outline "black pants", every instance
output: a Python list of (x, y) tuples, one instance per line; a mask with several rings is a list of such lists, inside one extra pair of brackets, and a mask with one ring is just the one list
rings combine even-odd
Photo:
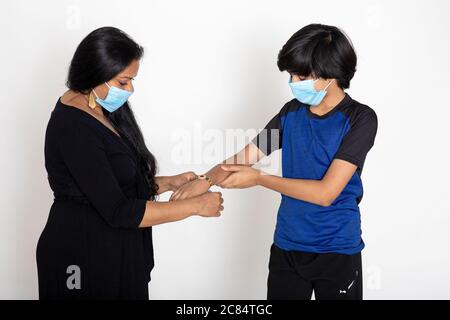
[(272, 244), (269, 266), (268, 291), (268, 300), (287, 300), (294, 299), (307, 300), (311, 299), (313, 290), (317, 300), (362, 300), (362, 274), (361, 253), (350, 255), (331, 253), (311, 253), (292, 251), (285, 251)]

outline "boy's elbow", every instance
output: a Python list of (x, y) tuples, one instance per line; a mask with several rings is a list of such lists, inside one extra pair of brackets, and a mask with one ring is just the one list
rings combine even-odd
[(325, 192), (320, 197), (317, 202), (318, 202), (317, 204), (324, 207), (328, 207), (332, 205), (336, 198), (336, 196)]
[(320, 199), (317, 203), (319, 205), (325, 207), (329, 207), (333, 202), (333, 200), (326, 198), (322, 198), (324, 199)]

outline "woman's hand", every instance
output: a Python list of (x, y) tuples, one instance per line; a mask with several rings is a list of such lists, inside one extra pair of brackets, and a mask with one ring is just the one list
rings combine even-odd
[(222, 165), (221, 168), (226, 171), (232, 172), (232, 174), (228, 176), (225, 180), (218, 184), (221, 188), (247, 188), (252, 187), (258, 184), (258, 180), (261, 174), (261, 171), (251, 167), (243, 165)]
[(146, 201), (146, 208), (143, 219), (139, 225), (140, 228), (145, 228), (164, 223), (182, 220), (195, 215), (206, 217), (219, 217), (223, 208), (223, 199), (220, 192), (208, 192), (202, 195), (188, 199), (177, 201), (168, 202), (152, 201)]
[(155, 180), (159, 188), (158, 189), (158, 194), (161, 194), (167, 191), (175, 191), (181, 187), (183, 185), (195, 179), (196, 177), (195, 173), (191, 171), (187, 172), (172, 176), (159, 176), (155, 178)]
[(171, 191), (175, 191), (185, 184), (196, 179), (196, 175), (194, 172), (190, 171), (189, 172), (185, 172), (177, 175), (171, 176), (169, 177), (170, 181), (170, 189)]
[(197, 215), (205, 217), (217, 217), (221, 215), (221, 212), (224, 208), (223, 203), (224, 201), (220, 192), (208, 192), (203, 194), (192, 199), (197, 202), (198, 208), (196, 211)]
[(209, 182), (205, 180), (193, 180), (183, 185), (178, 189), (174, 192), (170, 198), (170, 201), (180, 200), (189, 198), (197, 196), (203, 194), (209, 190), (210, 186)]

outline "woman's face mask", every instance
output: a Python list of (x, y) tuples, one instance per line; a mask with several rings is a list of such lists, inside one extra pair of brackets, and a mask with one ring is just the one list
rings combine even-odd
[(326, 90), (334, 79), (331, 80), (323, 90), (317, 91), (315, 88), (315, 83), (318, 79), (315, 80), (311, 79), (292, 82), (292, 75), (289, 80), (289, 85), (294, 96), (297, 100), (305, 104), (312, 105), (317, 105), (321, 103), (327, 92)]
[(103, 99), (99, 98), (94, 89), (93, 92), (95, 94), (97, 103), (110, 112), (114, 112), (115, 111), (126, 103), (131, 95), (133, 94), (133, 91), (124, 90), (114, 86), (110, 86), (106, 81), (105, 83), (109, 88), (107, 96)]

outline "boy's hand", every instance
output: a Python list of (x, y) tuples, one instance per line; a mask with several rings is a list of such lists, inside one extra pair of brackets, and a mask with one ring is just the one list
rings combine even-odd
[(222, 165), (221, 168), (226, 171), (232, 172), (232, 174), (219, 184), (220, 187), (225, 188), (247, 188), (252, 187), (258, 184), (258, 179), (261, 174), (260, 170), (255, 169), (251, 167), (242, 165)]

